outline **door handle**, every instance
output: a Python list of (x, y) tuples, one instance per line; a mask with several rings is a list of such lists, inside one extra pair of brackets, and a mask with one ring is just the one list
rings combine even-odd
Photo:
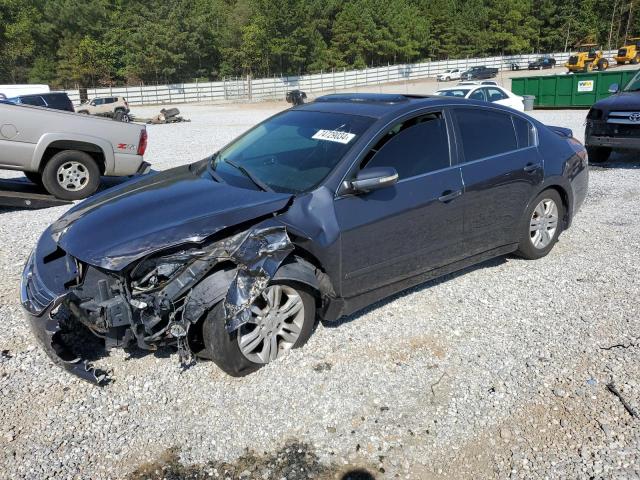
[(526, 165), (523, 169), (525, 172), (530, 173), (535, 171), (541, 168), (541, 164), (537, 163), (538, 164), (530, 164)]
[(462, 195), (462, 190), (458, 190), (456, 191), (445, 191), (442, 196), (438, 197), (438, 201), (445, 203), (450, 201)]

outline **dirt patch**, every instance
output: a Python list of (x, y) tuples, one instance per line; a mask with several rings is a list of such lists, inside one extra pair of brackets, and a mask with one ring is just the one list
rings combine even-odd
[(374, 470), (360, 466), (322, 465), (313, 448), (307, 444), (291, 440), (276, 452), (259, 454), (250, 450), (232, 462), (210, 460), (205, 464), (183, 465), (180, 460), (180, 448), (176, 447), (168, 449), (155, 461), (141, 465), (128, 476), (128, 480), (200, 480), (216, 478), (226, 479), (260, 480), (273, 478), (290, 480), (305, 479), (330, 480), (375, 480)]

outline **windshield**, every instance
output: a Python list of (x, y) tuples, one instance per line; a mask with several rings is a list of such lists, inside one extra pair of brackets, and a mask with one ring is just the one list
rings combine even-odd
[(460, 97), (463, 98), (468, 94), (470, 90), (468, 89), (456, 89), (452, 90), (441, 90), (436, 92), (437, 95), (444, 96)]
[(372, 118), (352, 115), (309, 111), (289, 110), (263, 122), (226, 147), (214, 156), (212, 166), (216, 175), (228, 182), (238, 184), (238, 177), (243, 177), (243, 185), (264, 186), (273, 191), (295, 194), (311, 190), (320, 184), (357, 140), (373, 122)]
[(635, 75), (630, 81), (625, 88), (624, 91), (632, 92), (635, 91), (640, 91), (640, 71), (638, 71)]

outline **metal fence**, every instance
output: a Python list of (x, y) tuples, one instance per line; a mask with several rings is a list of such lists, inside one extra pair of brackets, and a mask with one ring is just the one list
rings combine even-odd
[[(502, 70), (509, 70), (514, 63), (525, 69), (529, 62), (541, 56), (541, 54), (474, 58), (394, 65), (358, 70), (334, 70), (317, 74), (294, 76), (283, 76), (257, 79), (248, 77), (225, 78), (223, 81), (186, 83), (150, 86), (146, 85), (99, 88), (87, 88), (87, 97), (123, 96), (132, 105), (170, 104), (179, 103), (241, 101), (283, 99), (287, 91), (299, 89), (311, 94), (344, 90), (395, 82), (405, 82), (433, 77), (446, 70), (458, 68), (465, 70), (474, 66), (484, 65)], [(567, 61), (570, 53), (551, 53), (559, 65)], [(68, 94), (74, 104), (80, 104), (80, 95), (78, 90), (67, 90)], [(616, 54), (615, 50), (603, 52), (609, 58)]]

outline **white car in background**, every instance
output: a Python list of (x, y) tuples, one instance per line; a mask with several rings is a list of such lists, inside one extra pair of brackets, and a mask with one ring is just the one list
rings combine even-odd
[(443, 88), (436, 91), (435, 94), (441, 96), (449, 96), (483, 101), (500, 104), (514, 109), (520, 111), (524, 111), (524, 106), (523, 97), (517, 95), (505, 88), (497, 85), (485, 84), (480, 82), (471, 84), (471, 82), (464, 82), (454, 87)]
[(462, 70), (463, 69), (459, 69), (455, 68), (457, 69), (448, 69), (444, 71), (444, 72), (437, 75), (437, 81), (445, 81), (458, 80), (461, 78)]

